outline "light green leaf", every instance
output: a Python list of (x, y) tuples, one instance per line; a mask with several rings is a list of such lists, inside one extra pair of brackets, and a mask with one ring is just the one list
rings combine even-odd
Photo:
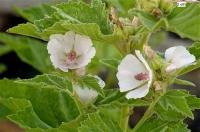
[[(47, 86), (40, 83), (16, 82), (8, 80), (0, 80), (0, 91), (4, 91), (5, 92), (0, 92), (0, 97), (5, 98), (14, 97), (12, 98), (26, 99), (30, 101), (32, 105), (35, 112), (40, 120), (51, 127), (59, 127), (62, 122), (68, 122), (76, 118), (79, 114), (79, 109), (76, 102), (68, 93), (61, 89), (51, 85)], [(32, 116), (27, 114), (23, 114), (23, 112), (26, 112), (25, 113), (31, 110), (32, 109), (27, 109), (27, 111), (26, 110), (16, 115), (11, 119), (21, 124), (24, 128), (30, 127), (32, 126), (24, 126), (28, 124), (22, 124), (21, 120), (19, 119), (27, 120), (27, 122), (31, 121), (31, 118), (24, 117), (27, 116)], [(24, 123), (26, 122), (25, 120)], [(42, 124), (37, 124), (40, 125)]]
[(126, 0), (126, 2), (123, 1), (125, 0), (103, 0), (107, 3), (108, 3), (109, 6), (114, 7), (116, 8), (119, 13), (120, 16), (127, 16), (128, 10), (134, 7), (136, 3), (136, 0)]
[(175, 84), (189, 86), (195, 87), (197, 86), (193, 83), (189, 81), (176, 78), (174, 81)]
[(164, 121), (160, 120), (158, 117), (154, 116), (150, 118), (151, 119), (146, 120), (144, 124), (136, 131), (139, 132), (191, 132), (189, 131), (191, 130), (187, 129), (187, 125), (183, 123), (181, 122), (183, 121), (178, 120), (180, 121), (174, 121), (176, 122), (170, 121), (172, 122)]
[(53, 7), (52, 9), (51, 6), (44, 4), (36, 7), (34, 7), (24, 9), (16, 7), (15, 8), (16, 12), (21, 16), (31, 22), (35, 22), (33, 21), (41, 19), (45, 17), (50, 17), (51, 15), (54, 11)]
[(153, 117), (151, 118), (146, 121), (145, 122), (137, 131), (138, 132), (165, 132), (168, 128), (168, 122), (165, 122), (156, 117)]
[(200, 109), (200, 98), (199, 98), (195, 96), (189, 95), (191, 96), (189, 96), (185, 99), (187, 99), (187, 102), (189, 106), (192, 110), (199, 109)]
[(49, 57), (45, 43), (37, 40), (25, 37), (16, 36), (8, 35), (10, 34), (0, 33), (0, 41), (3, 42), (12, 48), (17, 54), (21, 60), (27, 63), (32, 66), (36, 69), (40, 71), (41, 72), (49, 72), (53, 69)]
[(117, 68), (119, 64), (119, 60), (115, 59), (101, 59), (100, 62), (101, 63), (115, 70), (117, 70)]
[(176, 7), (168, 17), (169, 27), (169, 29), (167, 30), (174, 32), (178, 34), (183, 38), (188, 38), (196, 41), (200, 40), (200, 16), (199, 12), (200, 8), (199, 4), (187, 4), (187, 7), (183, 8)]
[[(163, 110), (166, 110), (168, 114), (170, 110), (172, 113), (174, 110), (177, 114), (177, 112), (187, 117), (189, 117), (193, 119), (194, 117), (192, 112), (187, 102), (186, 96), (187, 98), (188, 94), (184, 92), (186, 91), (176, 90), (169, 90), (165, 95), (161, 97), (157, 105), (161, 105), (159, 106), (163, 108)], [(159, 116), (161, 114), (163, 114), (162, 111), (157, 111)], [(173, 115), (172, 117), (168, 117), (170, 118), (174, 118)], [(169, 114), (171, 115), (175, 114), (173, 113)]]
[(7, 30), (7, 32), (12, 33), (23, 35), (32, 37), (37, 38), (41, 38), (40, 35), (39, 29), (33, 24), (28, 22), (29, 23), (24, 24), (20, 24)]
[(107, 116), (106, 116), (102, 113), (96, 112), (94, 113), (88, 114), (88, 115), (87, 119), (82, 122), (81, 121), (81, 125), (78, 129), (79, 132), (90, 132), (88, 131), (95, 132), (103, 132), (101, 131), (108, 132), (112, 132), (114, 130), (116, 132), (122, 132), (122, 131), (118, 124), (112, 120)]
[(200, 49), (200, 42), (194, 42), (188, 49), (190, 53), (194, 55), (198, 61), (199, 58), (200, 60), (200, 51), (199, 53)]
[(180, 123), (175, 122), (177, 123), (173, 122), (168, 126), (168, 130), (167, 128), (166, 132), (188, 132), (192, 131), (188, 129), (186, 124), (184, 123), (178, 122)]
[(57, 87), (68, 91), (68, 89), (70, 93), (71, 92), (73, 91), (73, 87), (71, 82), (66, 79), (65, 78), (55, 74), (42, 74), (44, 75), (39, 75), (31, 79), (25, 79), (17, 81), (19, 82), (26, 82), (24, 81), (28, 82), (41, 83), (45, 83), (46, 85), (50, 85), (57, 86)]
[(87, 88), (92, 89), (96, 91), (102, 96), (104, 96), (103, 88), (102, 88), (98, 79), (94, 76), (90, 75), (86, 75), (86, 76), (81, 77), (79, 81), (80, 84), (87, 87)]

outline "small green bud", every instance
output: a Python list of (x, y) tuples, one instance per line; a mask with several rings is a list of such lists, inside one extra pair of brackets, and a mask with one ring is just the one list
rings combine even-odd
[(140, 8), (141, 9), (145, 11), (146, 12), (152, 13), (152, 12), (154, 9), (159, 7), (159, 0), (138, 0), (138, 5)]
[(160, 5), (159, 6), (160, 10), (164, 13), (162, 14), (169, 14), (172, 10), (174, 6), (173, 2), (171, 1), (173, 0), (160, 0)]

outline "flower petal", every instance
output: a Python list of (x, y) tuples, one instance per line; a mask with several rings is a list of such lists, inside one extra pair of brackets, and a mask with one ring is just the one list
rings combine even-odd
[(145, 66), (148, 71), (149, 77), (148, 85), (149, 89), (153, 80), (153, 72), (146, 61), (142, 55), (139, 50), (135, 50), (136, 56), (141, 60), (139, 61), (143, 61), (142, 62)]
[(135, 99), (144, 97), (148, 94), (149, 90), (148, 84), (146, 84), (141, 87), (133, 90), (127, 93), (126, 96), (127, 99), (133, 99), (131, 98)]
[[(177, 47), (172, 47), (173, 49), (173, 53), (171, 55), (172, 59), (171, 57), (170, 60), (168, 59), (170, 58), (166, 59), (168, 62), (169, 60), (171, 64), (166, 68), (167, 73), (168, 72), (169, 72), (182, 67), (187, 66), (191, 64), (196, 60), (194, 55), (190, 54), (188, 50), (183, 46), (175, 46)], [(168, 53), (169, 55), (169, 50)]]
[(138, 74), (139, 73), (147, 72), (146, 68), (145, 68), (144, 64), (143, 64), (133, 55), (130, 54), (126, 56), (122, 61), (118, 67), (118, 70), (117, 77), (119, 81), (119, 85), (121, 93), (122, 92), (127, 91), (133, 89), (137, 87), (143, 83), (145, 82), (143, 81), (136, 80), (134, 76)]
[(92, 46), (92, 42), (90, 38), (88, 36), (84, 36), (82, 35), (76, 34), (74, 47), (75, 51), (79, 54), (85, 54), (89, 51)]
[(168, 61), (169, 61), (174, 57), (175, 53), (174, 52), (176, 48), (176, 46), (168, 48), (165, 52), (165, 60)]

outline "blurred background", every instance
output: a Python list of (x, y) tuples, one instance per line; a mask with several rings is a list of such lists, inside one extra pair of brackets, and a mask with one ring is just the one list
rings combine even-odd
[[(9, 28), (19, 24), (20, 23), (24, 23), (27, 21), (22, 18), (21, 17), (16, 15), (13, 9), (13, 6), (21, 7), (22, 8), (41, 4), (42, 3), (56, 3), (62, 1), (68, 1), (66, 0), (0, 0), (0, 32), (4, 32)], [(13, 79), (18, 78), (30, 78), (35, 76), (36, 75), (40, 74), (40, 72), (36, 70), (27, 64), (23, 63), (17, 56), (14, 52), (9, 49), (4, 49), (9, 53), (3, 54), (0, 53), (0, 79), (5, 78)], [(193, 42), (187, 39), (182, 39), (178, 36), (175, 34), (168, 32), (161, 31), (151, 36), (150, 45), (155, 49), (161, 52), (164, 52), (166, 48), (177, 45), (185, 45), (185, 46), (189, 45)], [(191, 93), (196, 95), (200, 98), (200, 70), (196, 70), (182, 77), (182, 78), (186, 79), (195, 83), (197, 87), (185, 87), (185, 89), (189, 90)], [(24, 131), (14, 124), (6, 120), (0, 120), (0, 132), (22, 132)], [(200, 132), (200, 110), (196, 110), (198, 111), (195, 111), (195, 119), (193, 120), (186, 120), (192, 132)], [(113, 83), (112, 82), (113, 75), (110, 80), (109, 75), (110, 74), (111, 76), (113, 72), (100, 66), (101, 71), (100, 76), (109, 83)], [(139, 119), (140, 117), (144, 111), (144, 109), (139, 109), (138, 108), (137, 113), (142, 113), (137, 115)], [(136, 122), (137, 119), (133, 118), (135, 119), (130, 119), (130, 125), (133, 126)], [(181, 86), (174, 86), (172, 87), (178, 88)], [(107, 52), (113, 52), (108, 50), (107, 50)], [(1, 47), (1, 42), (0, 44), (0, 49)]]

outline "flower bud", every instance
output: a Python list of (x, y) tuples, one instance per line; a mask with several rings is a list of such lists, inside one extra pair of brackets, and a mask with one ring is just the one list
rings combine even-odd
[(173, 3), (172, 0), (160, 0), (160, 6), (159, 4), (160, 11), (161, 9), (164, 14), (168, 14), (172, 11), (173, 7)]
[(158, 8), (159, 4), (159, 0), (138, 0), (138, 4), (140, 8), (146, 12), (152, 13), (152, 11), (156, 8)]

